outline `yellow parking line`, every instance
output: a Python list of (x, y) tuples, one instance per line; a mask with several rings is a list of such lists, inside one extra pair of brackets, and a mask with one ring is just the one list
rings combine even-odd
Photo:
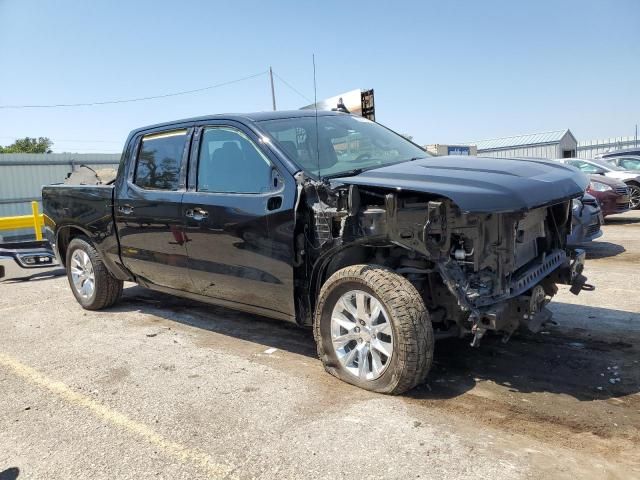
[(208, 455), (167, 439), (144, 424), (131, 419), (124, 415), (86, 396), (76, 392), (63, 383), (51, 379), (32, 368), (5, 354), (0, 353), (0, 365), (12, 370), (15, 374), (24, 379), (51, 392), (71, 404), (86, 408), (98, 417), (112, 425), (123, 429), (160, 448), (168, 454), (183, 462), (190, 462), (207, 473), (210, 478), (227, 478), (233, 468), (213, 462)]

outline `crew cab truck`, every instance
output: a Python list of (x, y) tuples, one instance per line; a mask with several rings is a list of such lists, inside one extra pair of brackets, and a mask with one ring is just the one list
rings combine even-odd
[(313, 328), (318, 354), (328, 372), (351, 384), (382, 393), (402, 393), (424, 380), (432, 363), (435, 337), (469, 335), (475, 347), (487, 331), (508, 337), (521, 326), (535, 331), (551, 319), (546, 304), (557, 291), (557, 284), (569, 284), (574, 294), (585, 288), (584, 252), (567, 249), (566, 239), (571, 227), (571, 201), (582, 196), (589, 180), (570, 166), (545, 161), (463, 157), (430, 157), (423, 149), (375, 122), (339, 112), (284, 111), (238, 115), (218, 115), (165, 123), (134, 130), (127, 139), (116, 179), (110, 185), (48, 186), (43, 188), (45, 232), (67, 272), (72, 293), (85, 309), (101, 309), (113, 305), (121, 295), (124, 281), (133, 281), (148, 288), (284, 320)]

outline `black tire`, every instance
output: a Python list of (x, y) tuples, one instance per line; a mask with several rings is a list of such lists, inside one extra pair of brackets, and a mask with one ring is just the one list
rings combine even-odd
[(640, 201), (637, 199), (640, 199), (640, 185), (633, 183), (628, 183), (627, 185), (629, 190), (630, 202), (630, 209), (640, 209)]
[[(91, 310), (100, 310), (111, 306), (117, 302), (122, 294), (123, 286), (123, 281), (114, 278), (110, 273), (102, 260), (100, 255), (87, 237), (79, 236), (71, 240), (67, 249), (66, 256), (66, 267), (67, 277), (72, 291), (76, 299), (84, 309)], [(95, 280), (95, 284), (93, 292), (90, 296), (85, 298), (78, 291), (75, 286), (72, 278), (71, 267), (71, 260), (75, 250), (82, 250), (88, 255), (92, 265)]]
[[(423, 382), (431, 367), (434, 349), (434, 341), (432, 325), (422, 298), (415, 288), (407, 279), (384, 267), (376, 265), (353, 265), (337, 271), (326, 281), (321, 290), (314, 321), (314, 336), (317, 344), (318, 354), (327, 372), (346, 382), (371, 391), (388, 394), (400, 394)], [(394, 338), (394, 348), (388, 365), (380, 377), (372, 380), (363, 380), (345, 369), (338, 359), (331, 338), (331, 317), (334, 306), (343, 294), (351, 290), (362, 290), (374, 296), (383, 306), (389, 316)]]

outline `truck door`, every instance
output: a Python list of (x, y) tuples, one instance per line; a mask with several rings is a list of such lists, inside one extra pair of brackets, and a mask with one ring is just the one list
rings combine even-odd
[[(202, 294), (224, 303), (233, 302), (237, 308), (256, 310), (263, 309), (268, 315), (294, 317), (293, 286), (293, 232), (285, 230), (293, 226), (293, 206), (295, 191), (293, 178), (286, 177), (290, 185), (285, 185), (285, 177), (277, 170), (272, 153), (261, 147), (255, 134), (236, 122), (213, 122), (198, 129), (194, 136), (191, 158), (189, 177), (189, 187), (183, 198), (183, 210), (186, 220), (187, 249), (191, 276), (195, 286)], [(290, 190), (294, 195), (284, 195)]]
[(121, 249), (121, 257), (124, 264), (140, 281), (164, 287), (192, 292), (193, 288), (188, 272), (186, 245), (188, 238), (185, 234), (182, 201), (186, 184), (186, 167), (190, 141), (191, 129), (174, 129), (139, 136), (132, 154), (116, 186), (115, 218)]

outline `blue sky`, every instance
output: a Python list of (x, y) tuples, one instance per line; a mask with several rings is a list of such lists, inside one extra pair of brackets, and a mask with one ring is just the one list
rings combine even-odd
[[(312, 53), (316, 54), (318, 99), (356, 88), (375, 88), (377, 121), (410, 135), (419, 143), (450, 143), (571, 127), (578, 140), (633, 134), (634, 125), (640, 121), (640, 1), (446, 1), (396, 2), (294, 1), (58, 1), (0, 0), (0, 105), (77, 103), (157, 95), (212, 85), (265, 71), (272, 64), (274, 71), (309, 98), (313, 97)], [(54, 151), (119, 152), (130, 129), (155, 122), (211, 113), (269, 110), (271, 106), (268, 78), (264, 76), (197, 94), (134, 103), (74, 108), (36, 109), (0, 109), (0, 144), (9, 144), (16, 136), (48, 136), (55, 141)], [(276, 79), (278, 109), (298, 108), (308, 102)]]

